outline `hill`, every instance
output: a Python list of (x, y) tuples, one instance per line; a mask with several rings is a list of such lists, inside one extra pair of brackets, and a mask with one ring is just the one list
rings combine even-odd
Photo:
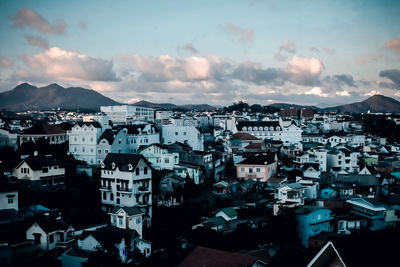
[(376, 113), (400, 113), (400, 102), (392, 98), (381, 95), (374, 95), (365, 100), (361, 102), (357, 102), (333, 107), (329, 107), (321, 110), (329, 112), (332, 111), (336, 111), (354, 113), (367, 113), (368, 111)]
[(67, 109), (80, 109), (98, 111), (100, 106), (105, 105), (118, 105), (119, 103), (93, 90), (77, 87), (64, 88), (57, 84), (51, 84), (47, 86), (39, 88), (24, 82), (11, 90), (6, 92), (0, 93), (0, 109), (13, 111), (34, 110), (43, 110), (56, 108)]

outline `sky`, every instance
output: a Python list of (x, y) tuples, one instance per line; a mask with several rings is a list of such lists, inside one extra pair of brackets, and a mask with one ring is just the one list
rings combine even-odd
[(11, 90), (20, 83), (27, 82), (38, 87), (56, 83), (64, 87), (78, 86), (95, 90), (106, 96), (123, 103), (132, 103), (142, 100), (159, 103), (228, 105), (238, 101), (264, 105), (279, 102), (315, 105), (322, 107), (359, 101), (375, 94), (382, 94), (400, 100), (400, 1), (388, 1), (318, 0), (312, 1), (292, 0), (267, 0), (131, 1), (125, 0), (105, 1), (40, 1), (2, 0), (0, 4), (0, 92)]

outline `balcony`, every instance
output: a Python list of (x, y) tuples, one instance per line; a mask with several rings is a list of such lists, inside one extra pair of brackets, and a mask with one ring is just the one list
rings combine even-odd
[(132, 193), (132, 188), (124, 187), (117, 187), (117, 191), (122, 192), (127, 192)]
[(140, 186), (138, 189), (139, 192), (149, 192), (149, 187), (144, 186)]
[(65, 249), (70, 247), (73, 246), (75, 239), (73, 238), (68, 238), (64, 241), (60, 241), (57, 243), (57, 247)]
[(102, 186), (101, 185), (100, 190), (105, 191), (111, 191), (111, 186)]

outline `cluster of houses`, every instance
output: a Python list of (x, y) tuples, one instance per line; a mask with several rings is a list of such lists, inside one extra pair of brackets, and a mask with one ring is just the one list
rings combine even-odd
[[(55, 124), (38, 124), (22, 130), (17, 134), (0, 129), (4, 146), (20, 147), (25, 143), (46, 140), (51, 144), (60, 144), (68, 142), (68, 153), (78, 162), (76, 172), (91, 176), (99, 173), (102, 210), (108, 214), (108, 223), (104, 225), (77, 231), (60, 217), (59, 212), (42, 207), (29, 207), (20, 212), (18, 206), (18, 190), (52, 191), (65, 190), (66, 173), (64, 163), (53, 155), (37, 155), (23, 156), (11, 173), (14, 182), (7, 181), (0, 189), (0, 224), (6, 225), (29, 220), (29, 226), (18, 240), (2, 240), (4, 250), (29, 246), (46, 251), (61, 249), (64, 253), (58, 258), (67, 265), (84, 263), (96, 250), (112, 251), (124, 262), (134, 262), (138, 252), (148, 258), (151, 254), (151, 242), (143, 238), (144, 229), (151, 227), (153, 207), (182, 205), (184, 199), (180, 193), (188, 182), (205, 187), (210, 186), (214, 195), (218, 198), (232, 197), (243, 192), (256, 190), (259, 196), (254, 202), (222, 208), (214, 212), (215, 216), (206, 218), (191, 228), (203, 227), (224, 233), (234, 231), (243, 223), (255, 228), (268, 226), (268, 216), (279, 216), (292, 210), (297, 223), (298, 238), (305, 247), (315, 246), (328, 237), (326, 233), (348, 235), (354, 231), (390, 229), (398, 225), (400, 210), (399, 186), (400, 182), (400, 145), (386, 142), (384, 138), (367, 136), (362, 131), (362, 125), (346, 116), (314, 114), (308, 110), (283, 110), (281, 114), (267, 115), (241, 113), (221, 114), (207, 112), (188, 114), (135, 106), (124, 105), (102, 107), (99, 115), (81, 116), (66, 113), (62, 122)], [(254, 217), (242, 216), (243, 210), (253, 205), (264, 205), (272, 213)], [(160, 184), (154, 184), (153, 179), (156, 172), (160, 177)], [(159, 187), (159, 194), (153, 194), (153, 186)]]

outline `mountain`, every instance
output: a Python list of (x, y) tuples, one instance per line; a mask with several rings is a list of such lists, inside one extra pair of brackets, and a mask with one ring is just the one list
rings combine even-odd
[(365, 100), (361, 102), (357, 102), (333, 107), (329, 107), (322, 110), (328, 112), (332, 111), (336, 111), (354, 113), (367, 113), (368, 111), (372, 112), (393, 113), (400, 113), (400, 102), (392, 98), (381, 95), (374, 95)]
[(182, 105), (178, 107), (180, 107), (188, 110), (203, 111), (215, 111), (216, 109), (216, 107), (211, 106), (207, 104), (188, 104), (186, 105)]
[(109, 98), (108, 98), (93, 90), (76, 87), (64, 88), (57, 84), (51, 84), (47, 86), (38, 88), (27, 83), (24, 83), (19, 85), (12, 90), (6, 92), (0, 93), (0, 109), (15, 111), (21, 111), (31, 109), (38, 110), (42, 110), (55, 108), (70, 109), (78, 109), (98, 111), (101, 105), (118, 105), (119, 103)]
[(153, 103), (146, 101), (142, 100), (142, 101), (137, 102), (131, 105), (133, 105), (145, 107), (159, 109), (168, 109), (177, 107), (176, 105), (168, 103)]
[(153, 103), (146, 101), (142, 100), (131, 105), (141, 106), (158, 109), (183, 109), (187, 110), (204, 111), (214, 111), (217, 109), (216, 108), (207, 104), (196, 104), (176, 105), (168, 103)]
[(308, 108), (315, 109), (319, 110), (319, 108), (315, 106), (300, 105), (285, 103), (274, 103), (267, 106), (271, 106), (279, 108), (288, 109), (292, 107), (297, 108), (295, 109)]

